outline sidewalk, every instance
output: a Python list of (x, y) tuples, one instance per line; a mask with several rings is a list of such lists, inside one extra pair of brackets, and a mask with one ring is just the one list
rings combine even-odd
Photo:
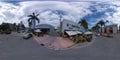
[(33, 36), (34, 38), (38, 43), (43, 45), (47, 48), (57, 50), (62, 50), (67, 48), (73, 45), (75, 43), (73, 42), (67, 38), (65, 38), (54, 36), (45, 35), (42, 37), (43, 36), (37, 37), (38, 36)]

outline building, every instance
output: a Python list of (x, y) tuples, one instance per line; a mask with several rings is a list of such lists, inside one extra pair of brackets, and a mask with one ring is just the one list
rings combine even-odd
[[(63, 34), (67, 31), (75, 31), (73, 32), (77, 31), (84, 30), (84, 28), (78, 24), (72, 21), (67, 20), (63, 20), (62, 22), (61, 29), (62, 34)], [(44, 32), (55, 32), (55, 27), (51, 25), (47, 24), (39, 24), (41, 25), (37, 25), (35, 28), (35, 29), (39, 29)], [(56, 31), (60, 31), (59, 27), (57, 30), (56, 28)]]
[(35, 29), (40, 29), (42, 32), (46, 33), (54, 31), (55, 29), (52, 25), (46, 24), (42, 24), (35, 26)]
[(62, 28), (61, 26), (62, 30), (61, 28), (63, 35), (65, 31), (79, 31), (85, 28), (83, 28), (83, 27), (76, 23), (72, 21), (67, 20), (63, 20), (62, 23)]
[[(102, 32), (107, 33), (114, 33), (112, 34), (118, 33), (118, 29), (117, 24), (111, 24), (113, 25), (109, 25), (102, 28)], [(99, 28), (99, 32), (101, 32), (101, 28)]]
[(117, 24), (113, 24), (113, 25), (106, 26), (106, 33), (110, 32), (109, 31), (108, 30), (109, 28), (111, 33), (116, 34), (114, 33), (118, 33), (118, 29)]

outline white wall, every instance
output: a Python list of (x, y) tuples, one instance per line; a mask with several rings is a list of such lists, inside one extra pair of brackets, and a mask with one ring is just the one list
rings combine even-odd
[(117, 26), (113, 26), (112, 29), (113, 27), (113, 33), (117, 33), (118, 31), (118, 30)]
[(62, 32), (64, 32), (66, 30), (79, 30), (83, 29), (83, 27), (76, 23), (72, 21), (67, 20), (63, 20), (62, 25)]

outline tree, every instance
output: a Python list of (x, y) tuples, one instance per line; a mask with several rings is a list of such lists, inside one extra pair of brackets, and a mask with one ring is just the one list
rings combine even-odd
[(13, 23), (14, 31), (17, 31), (17, 27), (16, 23)]
[(106, 26), (106, 23), (110, 23), (109, 22), (107, 19), (106, 21), (100, 20), (96, 25), (92, 27), (92, 30), (97, 31), (100, 27), (101, 29), (101, 33), (103, 29), (101, 28)]
[(86, 29), (88, 29), (88, 24), (86, 20), (85, 19), (81, 19), (81, 21), (79, 21), (79, 24), (85, 28)]
[(11, 33), (10, 23), (2, 23), (0, 26), (0, 33), (4, 33), (9, 34)]
[(5, 31), (10, 29), (10, 27), (8, 23), (2, 23), (0, 28), (1, 28), (2, 31)]
[(97, 30), (101, 27), (97, 24), (96, 25), (92, 27), (93, 32), (94, 31), (99, 31)]
[(34, 29), (36, 24), (36, 22), (37, 20), (39, 24), (39, 20), (37, 16), (40, 14), (36, 14), (36, 16), (34, 12), (33, 11), (32, 15), (28, 15), (29, 19), (28, 18), (28, 22), (30, 29)]
[(104, 26), (105, 28), (105, 22), (102, 20), (100, 20), (97, 24), (99, 25), (101, 29), (101, 34), (102, 32), (103, 29), (101, 28)]
[(22, 31), (26, 28), (25, 27), (22, 21), (18, 24), (18, 30), (16, 31)]

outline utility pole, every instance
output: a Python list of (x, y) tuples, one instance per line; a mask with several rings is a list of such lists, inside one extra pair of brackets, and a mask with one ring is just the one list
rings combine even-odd
[(60, 19), (60, 34), (62, 37), (62, 17), (63, 16), (59, 15)]

